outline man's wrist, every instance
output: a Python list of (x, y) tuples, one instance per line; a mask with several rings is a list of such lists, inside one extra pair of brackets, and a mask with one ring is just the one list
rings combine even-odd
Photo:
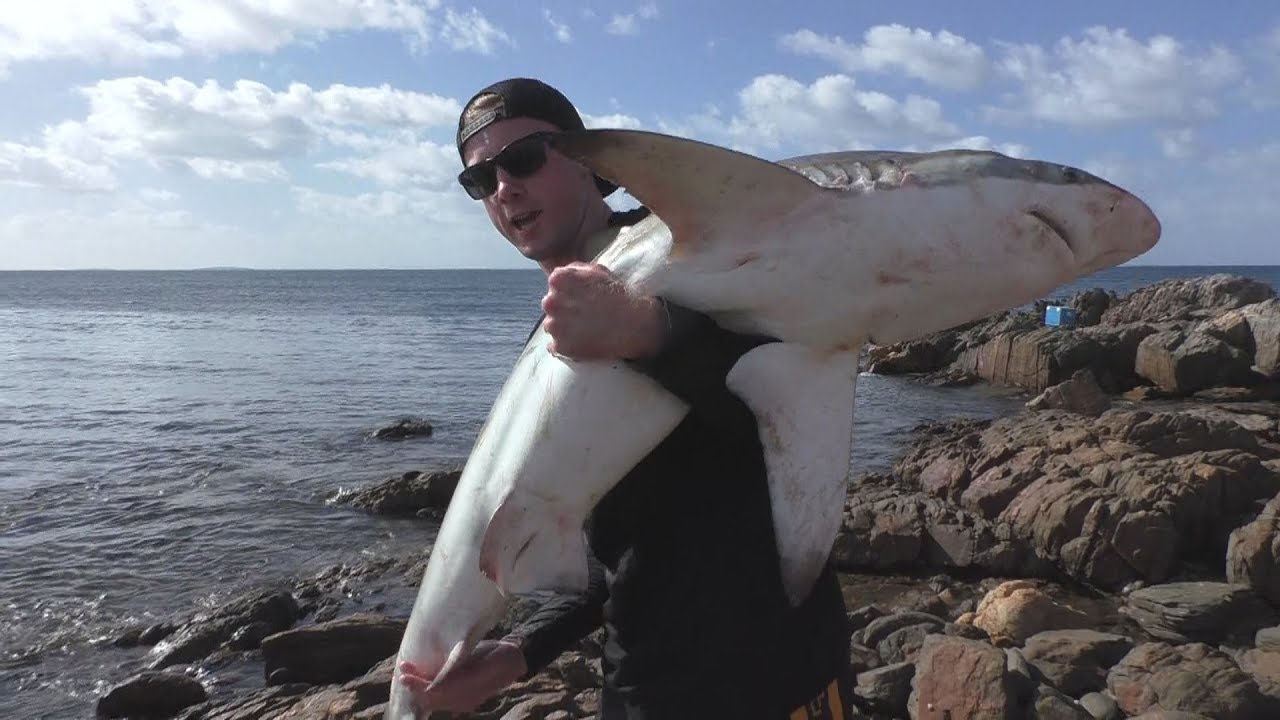
[(627, 359), (636, 360), (648, 359), (658, 354), (664, 344), (671, 327), (671, 318), (665, 300), (655, 295), (641, 299), (641, 320), (635, 333), (636, 341), (632, 351), (627, 355)]

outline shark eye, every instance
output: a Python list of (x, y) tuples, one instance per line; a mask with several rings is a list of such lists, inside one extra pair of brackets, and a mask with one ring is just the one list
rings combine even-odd
[(1081, 180), (1080, 173), (1075, 168), (1069, 167), (1063, 167), (1063, 180), (1068, 183), (1076, 183)]

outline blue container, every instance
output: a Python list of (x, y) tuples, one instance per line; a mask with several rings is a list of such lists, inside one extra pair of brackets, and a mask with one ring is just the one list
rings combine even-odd
[(1075, 309), (1069, 307), (1057, 306), (1047, 306), (1045, 312), (1045, 324), (1052, 327), (1070, 327), (1075, 325), (1077, 314)]

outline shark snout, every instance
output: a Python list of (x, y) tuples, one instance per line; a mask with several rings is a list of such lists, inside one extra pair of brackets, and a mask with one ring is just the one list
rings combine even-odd
[(1083, 272), (1089, 273), (1126, 262), (1147, 252), (1158, 242), (1162, 231), (1161, 223), (1148, 205), (1133, 194), (1114, 186), (1107, 186), (1098, 196), (1085, 202), (1082, 226), (1088, 230), (1081, 235), (1087, 238), (1087, 243), (1082, 241), (1077, 257)]

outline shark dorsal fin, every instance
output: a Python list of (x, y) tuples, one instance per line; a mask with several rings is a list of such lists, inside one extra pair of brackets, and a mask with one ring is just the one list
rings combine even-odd
[(747, 211), (756, 214), (786, 211), (822, 189), (798, 172), (752, 155), (693, 140), (647, 131), (616, 129), (598, 129), (560, 133), (551, 138), (552, 147), (624, 189), (670, 226), (675, 244), (694, 239), (722, 219)]

